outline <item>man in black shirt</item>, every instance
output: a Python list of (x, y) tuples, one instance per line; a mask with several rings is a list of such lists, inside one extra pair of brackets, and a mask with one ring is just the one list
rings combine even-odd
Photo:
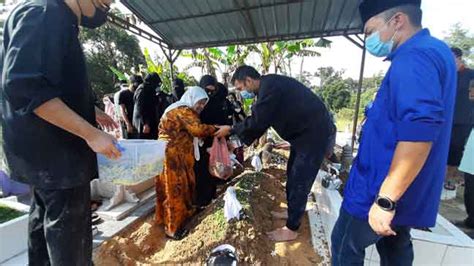
[(469, 99), (469, 86), (472, 79), (474, 83), (474, 70), (467, 68), (462, 60), (462, 50), (458, 48), (452, 48), (452, 51), (455, 58), (458, 71), (458, 82), (455, 105), (450, 145), (448, 156), (448, 183), (445, 187), (448, 189), (453, 187), (453, 183), (452, 178), (458, 177), (459, 173), (457, 169), (463, 156), (464, 148), (474, 123), (474, 102)]
[(118, 95), (118, 103), (120, 111), (120, 118), (122, 123), (122, 127), (127, 131), (122, 135), (126, 139), (134, 139), (135, 128), (133, 126), (133, 121), (134, 99), (134, 93), (138, 87), (141, 83), (141, 76), (135, 75), (130, 78), (130, 84), (127, 88), (120, 91)]
[(258, 94), (258, 98), (252, 109), (252, 115), (248, 117), (242, 122), (232, 127), (222, 125), (216, 135), (222, 137), (231, 134), (236, 134), (246, 145), (250, 145), (264, 133), (269, 127), (273, 127), (281, 137), (291, 143), (291, 152), (287, 167), (287, 182), (286, 186), (288, 206), (288, 213), (274, 213), (275, 218), (287, 218), (286, 226), (269, 233), (269, 237), (276, 241), (287, 241), (296, 239), (298, 229), (305, 211), (308, 195), (322, 163), (333, 127), (329, 114), (323, 102), (308, 88), (293, 78), (277, 75), (271, 75), (261, 76), (254, 68), (247, 66), (242, 66), (237, 69), (232, 78), (232, 82), (237, 90), (245, 90)]
[(0, 53), (0, 61), (2, 74), (1, 83), (2, 125), (6, 158), (10, 173), (13, 178), (30, 184), (32, 188), (32, 201), (29, 219), (29, 265), (91, 265), (92, 244), (90, 200), (90, 180), (97, 175), (96, 153), (101, 153), (110, 158), (118, 158), (121, 154), (115, 146), (115, 139), (95, 127), (97, 121), (104, 128), (117, 127), (113, 120), (94, 106), (94, 99), (87, 78), (83, 51), (78, 39), (79, 25), (87, 26), (93, 28), (105, 23), (107, 13), (111, 0), (27, 0), (17, 5), (6, 21)]

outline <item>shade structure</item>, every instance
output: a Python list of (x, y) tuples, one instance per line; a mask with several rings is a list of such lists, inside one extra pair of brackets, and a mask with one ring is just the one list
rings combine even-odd
[(172, 49), (185, 49), (273, 41), (357, 34), (362, 32), (362, 25), (358, 11), (359, 0), (121, 0), (121, 2), (146, 24)]

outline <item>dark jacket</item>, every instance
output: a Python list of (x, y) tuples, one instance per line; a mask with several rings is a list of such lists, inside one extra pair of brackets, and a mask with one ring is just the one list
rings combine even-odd
[(146, 124), (150, 126), (151, 132), (151, 136), (147, 137), (139, 136), (141, 138), (152, 138), (157, 137), (158, 125), (157, 115), (156, 110), (156, 89), (162, 81), (156, 73), (151, 73), (146, 76), (143, 84), (139, 86), (134, 95), (134, 103), (135, 101), (133, 116), (133, 125), (137, 130), (139, 135), (143, 134), (143, 128)]
[(293, 78), (277, 75), (268, 75), (262, 77), (258, 94), (258, 98), (252, 109), (252, 115), (246, 118), (244, 122), (235, 125), (233, 130), (241, 139), (245, 144), (250, 145), (258, 138), (262, 136), (269, 127), (273, 127), (282, 138), (288, 141), (297, 149), (302, 149), (311, 148), (306, 144), (317, 142), (327, 142), (330, 132), (329, 128), (331, 123), (328, 111), (321, 99), (317, 96), (308, 88)]
[(223, 84), (219, 83), (217, 85), (217, 91), (213, 95), (209, 95), (209, 101), (202, 112), (200, 116), (201, 122), (205, 124), (216, 125), (232, 125), (232, 120), (233, 110), (232, 105), (228, 99), (226, 98), (228, 94), (228, 90)]
[(463, 70), (458, 72), (458, 82), (456, 96), (455, 108), (453, 121), (453, 125), (474, 125), (474, 101), (469, 100), (469, 87), (471, 79), (474, 83), (474, 70), (467, 68)]

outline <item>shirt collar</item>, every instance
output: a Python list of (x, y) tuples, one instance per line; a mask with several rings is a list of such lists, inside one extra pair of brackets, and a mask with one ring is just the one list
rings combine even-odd
[(422, 29), (401, 45), (394, 51), (390, 54), (387, 57), (384, 61), (392, 61), (398, 53), (399, 53), (404, 50), (408, 49), (414, 45), (414, 44), (418, 43), (419, 39), (420, 39), (426, 36), (430, 36), (430, 31), (427, 29)]

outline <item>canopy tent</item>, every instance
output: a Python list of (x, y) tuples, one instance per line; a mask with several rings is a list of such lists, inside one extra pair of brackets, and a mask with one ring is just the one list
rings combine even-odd
[(122, 0), (121, 2), (154, 31), (158, 34), (169, 47), (175, 49), (186, 49), (202, 47), (222, 46), (232, 44), (237, 44), (318, 37), (347, 35), (361, 33), (361, 23), (358, 12), (358, 0), (219, 0)]
[(355, 136), (360, 100), (365, 58), (364, 40), (358, 34), (362, 34), (362, 24), (358, 11), (359, 0), (120, 0), (124, 5), (138, 18), (148, 26), (154, 33), (150, 33), (123, 19), (111, 15), (109, 21), (125, 29), (143, 37), (159, 45), (172, 65), (182, 49), (188, 49), (273, 41), (336, 36), (343, 36), (362, 49), (362, 60), (353, 129), (353, 136)]

